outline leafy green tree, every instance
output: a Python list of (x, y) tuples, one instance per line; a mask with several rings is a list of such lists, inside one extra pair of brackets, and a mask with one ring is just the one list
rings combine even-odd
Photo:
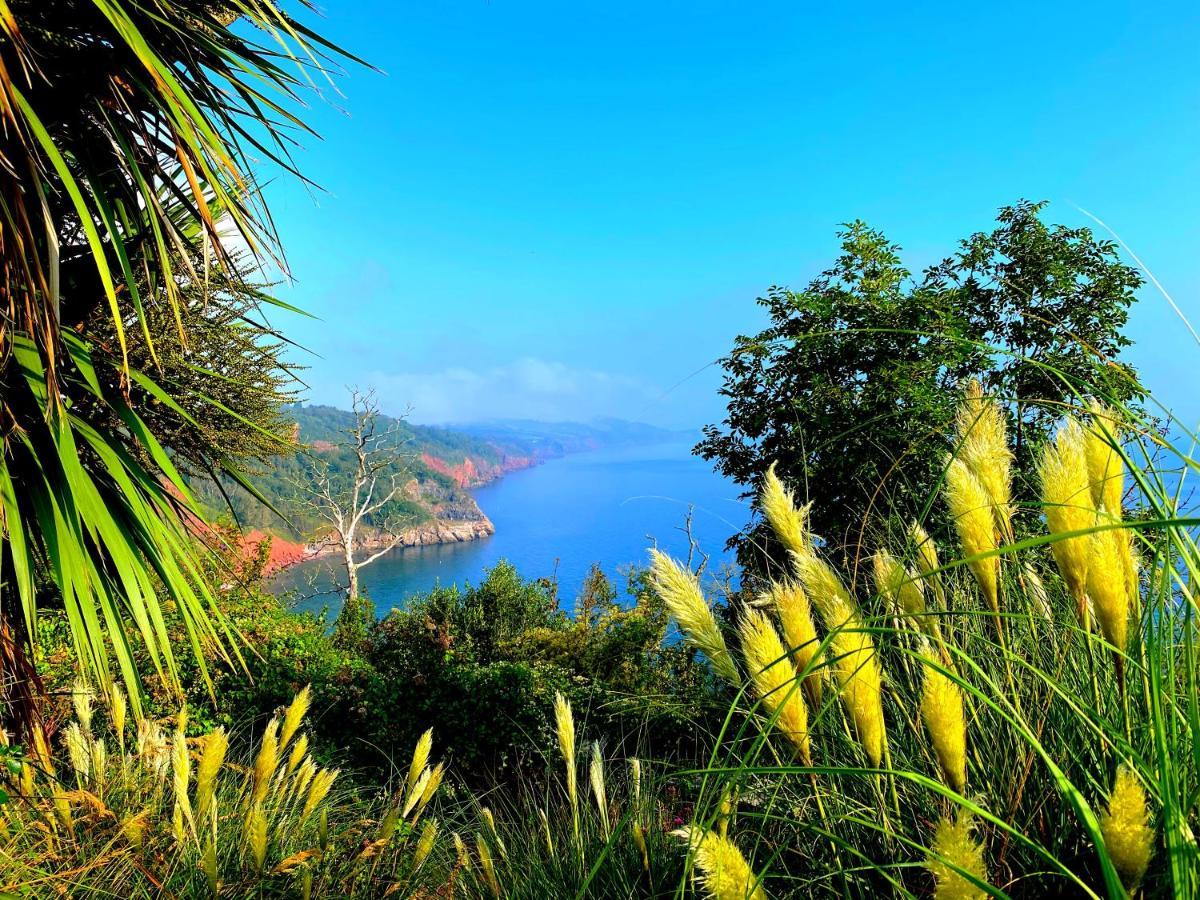
[[(812, 526), (831, 546), (853, 552), (861, 545), (872, 510), (887, 509), (900, 518), (920, 516), (938, 480), (948, 446), (946, 436), (964, 379), (976, 377), (1008, 404), (1018, 438), (1018, 472), (1029, 473), (1035, 451), (1063, 407), (1087, 392), (1125, 403), (1143, 395), (1134, 370), (1117, 357), (1128, 341), (1121, 332), (1141, 277), (1119, 259), (1114, 244), (1096, 239), (1088, 229), (1046, 225), (1039, 216), (1045, 204), (1025, 202), (1000, 210), (998, 228), (963, 240), (958, 252), (915, 279), (902, 264), (898, 246), (859, 220), (841, 230), (842, 255), (802, 292), (774, 286), (759, 302), (769, 313), (770, 325), (758, 334), (738, 337), (730, 354), (722, 360), (727, 411), (723, 424), (708, 426), (696, 451), (754, 495), (764, 471), (775, 462), (782, 477), (813, 501)], [(756, 567), (777, 555), (764, 528), (756, 526), (734, 540), (744, 564)]]
[[(6, 716), (26, 728), (37, 715), (36, 686), (19, 674), (46, 604), (62, 606), (84, 676), (106, 688), (115, 669), (124, 678), (136, 711), (141, 698), (131, 639), (150, 649), (151, 667), (177, 685), (177, 656), (163, 622), (164, 593), (184, 614), (183, 644), (201, 661), (206, 647), (230, 647), (230, 634), (204, 582), (188, 530), (198, 510), (178, 464), (182, 461), (237, 474), (237, 461), (211, 424), (225, 416), (253, 428), (262, 408), (229, 406), (213, 388), (221, 369), (199, 378), (211, 355), (173, 352), (163, 334), (173, 329), (184, 347), (189, 323), (204, 341), (208, 324), (194, 302), (199, 286), (222, 281), (234, 289), (208, 298), (222, 308), (215, 321), (225, 337), (247, 298), (234, 248), (278, 259), (273, 231), (245, 151), (292, 170), (287, 144), (304, 123), (291, 112), (313, 69), (325, 69), (330, 46), (270, 0), (133, 2), (126, 0), (0, 0), (0, 465), (0, 658), (7, 661), (0, 678)], [(224, 343), (242, 364), (233, 377), (270, 360), (248, 343)], [(292, 69), (280, 59), (307, 60)], [(253, 302), (272, 302), (264, 291)]]

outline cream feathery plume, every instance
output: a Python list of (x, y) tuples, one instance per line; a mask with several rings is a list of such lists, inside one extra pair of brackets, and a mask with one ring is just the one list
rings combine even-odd
[(406, 781), (407, 789), (411, 791), (425, 769), (428, 762), (432, 747), (433, 730), (431, 727), (421, 735), (414, 748)]
[(940, 606), (944, 609), (946, 605), (940, 578), (940, 564), (935, 543), (921, 524), (913, 521), (909, 531), (910, 538), (916, 550), (916, 560), (918, 569), (922, 575), (932, 586), (936, 598)]
[(271, 781), (277, 769), (280, 755), (280, 747), (278, 737), (278, 720), (273, 718), (265, 728), (259, 751), (255, 758), (253, 773), (253, 788), (251, 798), (251, 803), (260, 803), (266, 798)]
[(311, 686), (306, 686), (295, 695), (285, 714), (279, 740), (279, 748), (286, 748), (303, 721), (311, 705)]
[(765, 607), (774, 608), (779, 616), (784, 638), (792, 653), (792, 659), (798, 673), (808, 672), (804, 679), (804, 688), (814, 709), (819, 711), (822, 699), (823, 672), (815, 667), (814, 662), (820, 643), (816, 631), (810, 601), (802, 585), (796, 581), (789, 580), (781, 582), (772, 582), (763, 597)]
[(1091, 534), (1087, 581), (1087, 591), (1103, 636), (1120, 651), (1124, 651), (1127, 644), (1128, 626), (1131, 603), (1126, 564), (1122, 557), (1123, 551), (1128, 552), (1129, 540), (1123, 529), (1110, 529)]
[(705, 654), (717, 674), (735, 686), (741, 682), (711, 608), (705, 599), (697, 577), (677, 562), (656, 549), (651, 549), (651, 579), (653, 587), (665, 603), (668, 611), (678, 624), (687, 642)]
[(591, 760), (589, 768), (590, 781), (592, 792), (603, 826), (604, 833), (607, 839), (610, 833), (611, 827), (606, 788), (603, 760), (599, 743), (594, 741), (592, 745)]
[(919, 575), (906, 569), (904, 565), (889, 552), (881, 549), (876, 552), (873, 557), (874, 576), (877, 592), (890, 603), (898, 614), (910, 618), (920, 628), (927, 629), (926, 608), (923, 585)]
[(1131, 890), (1140, 882), (1146, 871), (1153, 852), (1154, 832), (1151, 828), (1146, 794), (1135, 774), (1123, 765), (1117, 772), (1107, 811), (1099, 819), (1106, 850), (1126, 887)]
[(699, 872), (699, 880), (710, 900), (767, 900), (767, 895), (743, 855), (730, 838), (693, 826), (685, 826), (671, 833), (684, 839), (692, 852), (695, 865)]
[(795, 747), (805, 765), (812, 765), (807, 711), (797, 680), (796, 670), (773, 625), (765, 614), (756, 610), (749, 610), (741, 622), (739, 628), (745, 661), (755, 692), (780, 731)]
[(957, 822), (944, 817), (937, 826), (934, 839), (926, 865), (935, 878), (934, 900), (985, 900), (990, 894), (966, 877), (966, 873), (981, 882), (987, 883), (987, 873), (983, 845), (972, 836), (974, 821), (970, 814), (964, 811), (959, 814)]
[(882, 673), (872, 637), (865, 629), (857, 606), (835, 571), (810, 546), (804, 553), (794, 555), (795, 568), (809, 597), (820, 613), (826, 627), (832, 634), (829, 656), (842, 701), (855, 726), (861, 743), (872, 764), (877, 765), (881, 762), (886, 732), (882, 708)]
[(216, 779), (224, 762), (228, 747), (228, 738), (224, 728), (218, 727), (205, 737), (196, 775), (196, 798), (198, 814), (201, 820), (207, 819), (215, 791)]
[(1003, 410), (997, 402), (985, 396), (979, 381), (973, 378), (968, 384), (963, 401), (957, 411), (955, 425), (958, 440), (957, 454), (981, 483), (990, 501), (996, 529), (1008, 540), (1012, 535), (1011, 469), (1014, 457), (1007, 440), (1007, 426)]
[(425, 823), (420, 834), (414, 853), (413, 862), (415, 868), (419, 868), (428, 856), (434, 845), (438, 831), (438, 823), (436, 819), (428, 819)]
[(1092, 498), (1086, 459), (1086, 443), (1083, 431), (1075, 419), (1068, 419), (1042, 453), (1038, 466), (1045, 514), (1050, 535), (1056, 539), (1050, 545), (1058, 567), (1076, 604), (1080, 626), (1090, 629), (1087, 603), (1088, 568), (1090, 560), (1092, 535), (1064, 536), (1071, 533), (1095, 527), (1097, 517)]
[(798, 554), (806, 551), (811, 542), (806, 523), (806, 512), (808, 507), (797, 508), (793, 495), (784, 485), (776, 473), (777, 463), (772, 463), (764, 477), (759, 499), (761, 508), (770, 526), (782, 544), (790, 551)]
[[(964, 554), (969, 558), (995, 552), (998, 548), (990, 496), (980, 480), (961, 458), (952, 458), (948, 464), (945, 477), (945, 495)], [(999, 614), (999, 585), (998, 572), (999, 560), (996, 555), (984, 558), (971, 560), (969, 566), (979, 585), (992, 612)]]
[(922, 717), (929, 732), (936, 754), (950, 786), (960, 794), (964, 791), (966, 784), (966, 734), (967, 728), (961, 687), (939, 667), (940, 662), (926, 646), (921, 652), (925, 673), (920, 706)]
[(886, 735), (886, 730), (882, 704), (883, 675), (872, 636), (866, 631), (856, 609), (851, 609), (838, 627), (827, 621), (827, 626), (835, 632), (830, 647), (834, 673), (840, 687), (842, 701), (850, 715), (866, 755), (874, 766), (878, 766), (882, 759)]

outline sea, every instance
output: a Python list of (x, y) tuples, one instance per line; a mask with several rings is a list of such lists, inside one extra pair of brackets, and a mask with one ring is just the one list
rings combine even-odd
[[(683, 559), (689, 552), (688, 522), (696, 553), (708, 555), (707, 570), (714, 572), (733, 561), (725, 547), (728, 539), (747, 523), (750, 513), (737, 485), (714, 472), (710, 463), (691, 455), (691, 444), (675, 442), (641, 446), (623, 445), (567, 455), (505, 476), (472, 492), (481, 508), (495, 525), (495, 535), (478, 541), (396, 549), (360, 571), (360, 583), (381, 616), (436, 586), (478, 584), (501, 559), (511, 562), (525, 579), (555, 578), (561, 605), (570, 611), (592, 564), (598, 564), (620, 589), (627, 566), (646, 564), (652, 545)], [(276, 576), (272, 587), (300, 610), (335, 613), (340, 603), (339, 576), (334, 559), (326, 558), (303, 562)]]

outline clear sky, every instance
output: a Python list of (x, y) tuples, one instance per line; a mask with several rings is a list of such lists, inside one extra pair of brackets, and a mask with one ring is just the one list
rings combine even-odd
[[(311, 193), (280, 177), (268, 188), (295, 282), (284, 295), (319, 318), (277, 322), (317, 355), (307, 358), (312, 401), (345, 404), (345, 385), (375, 386), (386, 410), (431, 423), (507, 415), (566, 420), (613, 414), (682, 428), (720, 418), (719, 371), (708, 365), (763, 320), (753, 300), (773, 283), (802, 286), (835, 255), (837, 223), (862, 217), (901, 244), (913, 271), (949, 253), (959, 237), (990, 226), (997, 208), (1022, 197), (1051, 200), (1050, 217), (1078, 225), (1086, 208), (1119, 232), (1200, 328), (1200, 9), (1193, 3), (963, 4), (855, 4), (477, 0), (330, 2), (320, 31), (385, 71), (349, 70), (331, 104), (315, 103), (310, 118), (324, 140), (307, 142), (298, 162), (326, 193)], [(1147, 289), (1132, 319), (1133, 358), (1157, 393), (1193, 421), (1200, 415), (1200, 351), (1160, 295)]]

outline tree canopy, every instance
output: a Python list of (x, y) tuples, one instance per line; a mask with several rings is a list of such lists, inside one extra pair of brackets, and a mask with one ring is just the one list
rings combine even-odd
[[(899, 246), (860, 220), (842, 227), (842, 254), (801, 292), (774, 286), (757, 302), (767, 310), (771, 323), (758, 334), (738, 336), (730, 353), (721, 360), (727, 409), (724, 422), (707, 426), (696, 451), (753, 495), (769, 465), (777, 462), (779, 474), (813, 502), (812, 525), (833, 547), (857, 547), (870, 511), (887, 508), (895, 516), (921, 517), (941, 474), (960, 384), (974, 377), (1005, 403), (1017, 438), (1018, 473), (1030, 473), (1034, 454), (1065, 406), (1090, 393), (1122, 405), (1144, 394), (1135, 371), (1119, 357), (1130, 341), (1122, 334), (1129, 308), (1142, 281), (1137, 271), (1120, 261), (1115, 244), (1095, 237), (1089, 229), (1046, 224), (1041, 218), (1045, 204), (1022, 201), (1000, 211), (996, 228), (963, 239), (956, 252), (915, 278), (902, 264)], [(734, 540), (746, 564), (773, 554), (765, 530), (756, 526)]]

